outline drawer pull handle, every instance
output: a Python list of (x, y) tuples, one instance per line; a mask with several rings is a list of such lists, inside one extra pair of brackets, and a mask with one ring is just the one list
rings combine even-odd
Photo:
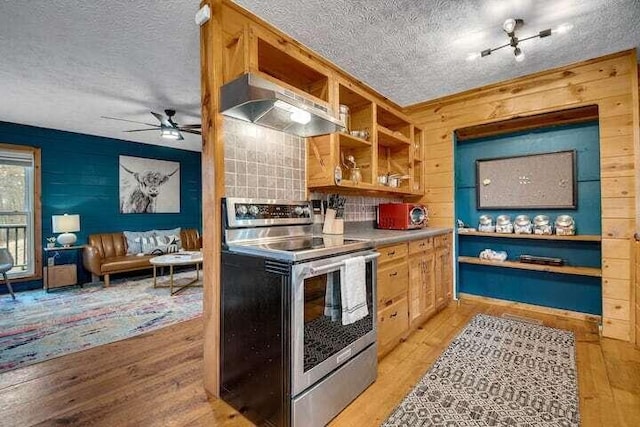
[(397, 311), (395, 312), (391, 315), (390, 314), (390, 318), (396, 317), (398, 313)]
[(421, 243), (420, 245), (419, 243), (419, 247), (424, 247), (425, 245), (425, 243)]
[(389, 275), (390, 277), (397, 276), (398, 272), (397, 271), (393, 273), (390, 273)]
[(395, 255), (395, 250), (387, 253), (388, 256), (391, 256)]

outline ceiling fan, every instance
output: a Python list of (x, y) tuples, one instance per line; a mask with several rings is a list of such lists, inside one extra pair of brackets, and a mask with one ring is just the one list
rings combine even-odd
[(177, 111), (170, 109), (164, 109), (166, 116), (152, 111), (150, 112), (161, 124), (157, 124), (147, 123), (113, 117), (101, 116), (102, 118), (146, 125), (153, 127), (151, 128), (127, 130), (123, 132), (137, 132), (150, 131), (160, 129), (161, 133), (161, 137), (174, 140), (183, 140), (182, 132), (201, 135), (201, 124), (196, 124), (180, 125), (172, 119), (176, 112)]

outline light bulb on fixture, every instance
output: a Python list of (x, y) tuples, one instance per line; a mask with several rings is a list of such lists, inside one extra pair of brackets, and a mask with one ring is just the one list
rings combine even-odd
[(512, 33), (515, 29), (516, 25), (516, 20), (512, 18), (508, 18), (503, 24), (503, 27), (504, 31), (508, 33)]
[(298, 111), (293, 111), (290, 116), (290, 119), (295, 122), (304, 125), (310, 122), (311, 118), (311, 114), (309, 112), (301, 110), (296, 110)]
[(294, 106), (280, 100), (278, 100), (274, 103), (274, 107), (290, 112), (290, 120), (297, 123), (305, 125), (310, 122), (311, 118), (311, 114), (306, 111)]
[(525, 55), (523, 51), (519, 48), (517, 46), (514, 50), (515, 59), (517, 62), (521, 62), (525, 59)]
[(564, 34), (570, 31), (573, 27), (573, 25), (569, 23), (564, 23), (560, 25), (553, 31), (556, 33), (560, 34)]

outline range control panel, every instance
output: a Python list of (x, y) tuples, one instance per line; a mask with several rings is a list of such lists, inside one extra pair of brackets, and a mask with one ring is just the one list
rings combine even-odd
[(310, 209), (308, 204), (289, 205), (277, 204), (273, 205), (265, 204), (256, 204), (236, 204), (235, 213), (236, 219), (263, 219), (286, 218), (310, 218)]
[(277, 200), (255, 199), (226, 198), (223, 205), (229, 227), (238, 227), (286, 224), (307, 224), (312, 223), (313, 213), (310, 201), (283, 201)]

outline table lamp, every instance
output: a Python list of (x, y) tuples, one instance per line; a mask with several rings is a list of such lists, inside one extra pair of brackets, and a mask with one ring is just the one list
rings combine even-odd
[(76, 242), (77, 238), (73, 232), (78, 232), (80, 229), (80, 220), (79, 215), (75, 214), (69, 215), (68, 213), (63, 215), (52, 215), (52, 228), (54, 233), (62, 233), (57, 238), (57, 242), (61, 245), (65, 247), (71, 246)]

